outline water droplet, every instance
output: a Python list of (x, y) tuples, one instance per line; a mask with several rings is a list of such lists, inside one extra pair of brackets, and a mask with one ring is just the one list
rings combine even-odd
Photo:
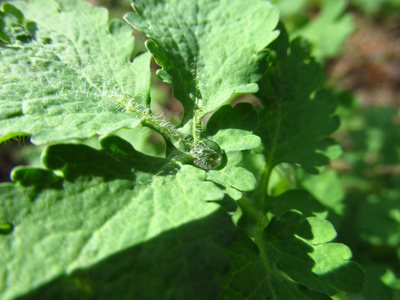
[(193, 163), (197, 166), (203, 169), (210, 169), (216, 167), (220, 162), (222, 158), (222, 151), (218, 144), (210, 140), (202, 140), (196, 144), (194, 148), (190, 151), (193, 156)]
[(12, 232), (14, 228), (14, 225), (10, 223), (2, 223), (4, 224), (0, 224), (0, 234), (8, 234)]

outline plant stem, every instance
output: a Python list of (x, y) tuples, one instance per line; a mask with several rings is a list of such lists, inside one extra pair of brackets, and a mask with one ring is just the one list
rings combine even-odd
[(260, 259), (264, 267), (265, 273), (265, 279), (270, 288), (272, 295), (272, 299), (277, 299), (275, 294), (273, 292), (274, 290), (271, 284), (270, 277), (273, 271), (271, 265), (272, 263), (268, 256), (268, 246), (264, 243), (266, 243), (265, 236), (265, 229), (268, 225), (269, 219), (265, 213), (261, 210), (259, 208), (257, 203), (246, 197), (244, 197), (238, 201), (238, 202), (244, 214), (248, 216), (251, 221), (246, 227), (245, 230), (259, 250)]
[(152, 129), (159, 133), (167, 139), (178, 149), (187, 154), (194, 147), (192, 141), (186, 136), (179, 132), (175, 126), (174, 126), (166, 120), (163, 120), (151, 113), (149, 113), (142, 122), (143, 125)]
[(259, 191), (257, 201), (258, 206), (264, 211), (265, 205), (266, 207), (265, 199), (267, 198), (268, 194), (268, 189), (270, 178), (273, 169), (268, 162), (271, 160), (267, 160), (266, 164), (264, 168), (263, 173), (260, 180)]
[(275, 271), (273, 270), (274, 266), (271, 264), (275, 264), (274, 263), (268, 256), (268, 246), (265, 245), (265, 235), (264, 228), (257, 228), (257, 229), (254, 236), (253, 241), (259, 249), (259, 253), (260, 259), (264, 267), (265, 275), (265, 280), (269, 288), (271, 295), (272, 296), (267, 299), (278, 299), (277, 295), (275, 293), (274, 287), (272, 286), (271, 281), (271, 274)]
[[(195, 143), (201, 140), (202, 126), (201, 121), (202, 121), (200, 117), (201, 113), (201, 109), (199, 108), (197, 104), (196, 104), (196, 108), (194, 114), (193, 120), (193, 124), (192, 133), (194, 140)], [(197, 103), (197, 101), (195, 102)]]

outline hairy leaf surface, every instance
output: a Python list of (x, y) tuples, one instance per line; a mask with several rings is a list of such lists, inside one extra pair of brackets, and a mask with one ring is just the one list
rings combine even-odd
[[(0, 112), (0, 142), (17, 135), (31, 135), (34, 143), (38, 144), (63, 140), (87, 138), (97, 134), (105, 134), (124, 127), (131, 128), (138, 125), (148, 104), (150, 83), (150, 54), (144, 54), (130, 62), (134, 47), (132, 32), (129, 26), (120, 21), (108, 22), (108, 12), (103, 8), (94, 8), (87, 2), (76, 0), (34, 0), (27, 4), (23, 2), (12, 3), (20, 8), (19, 15), (34, 25), (30, 40), (18, 38), (15, 33), (9, 37), (10, 42), (2, 45), (0, 55)], [(7, 9), (0, 17), (5, 22), (13, 16)]]
[[(61, 289), (70, 286), (63, 294), (73, 293), (86, 294), (88, 288), (95, 299), (106, 299), (109, 292), (124, 295), (140, 294), (147, 299), (167, 299), (164, 291), (169, 290), (173, 294), (195, 299), (214, 298), (217, 290), (210, 273), (222, 274), (228, 265), (218, 245), (226, 245), (233, 238), (234, 228), (227, 214), (221, 211), (218, 205), (206, 202), (221, 200), (225, 194), (211, 182), (207, 181), (205, 172), (192, 166), (182, 166), (178, 173), (154, 175), (133, 170), (137, 164), (136, 158), (129, 159), (115, 153), (130, 151), (127, 143), (115, 137), (107, 137), (101, 142), (105, 145), (101, 151), (81, 145), (56, 145), (48, 148), (42, 158), (48, 169), (19, 168), (13, 171), (12, 177), (19, 185), (1, 185), (2, 204), (0, 208), (0, 224), (12, 224), (12, 232), (0, 236), (0, 294), (2, 299), (12, 299), (41, 287), (36, 293), (50, 293), (47, 299), (51, 299)], [(86, 287), (72, 282), (87, 276)], [(50, 170), (59, 170), (63, 176), (56, 175)], [(197, 286), (201, 281), (202, 289)]]
[[(135, 12), (124, 16), (129, 24), (146, 34), (149, 52), (133, 57), (134, 45), (131, 27), (119, 21), (108, 22), (107, 10), (95, 7), (83, 0), (33, 0), (3, 5), (0, 14), (0, 142), (21, 134), (30, 135), (35, 144), (51, 143), (42, 154), (43, 168), (17, 167), (10, 174), (14, 183), (0, 184), (0, 299), (85, 299), (253, 299), (329, 299), (338, 293), (358, 293), (362, 287), (363, 273), (351, 260), (349, 247), (334, 241), (337, 232), (326, 218), (332, 212), (339, 212), (341, 195), (328, 184), (313, 189), (313, 185), (323, 182), (335, 183), (329, 175), (316, 178), (293, 171), (292, 165), (299, 165), (309, 173), (315, 173), (340, 151), (332, 139), (326, 137), (338, 127), (338, 119), (332, 115), (336, 107), (336, 94), (323, 88), (322, 66), (311, 57), (309, 44), (300, 38), (290, 42), (282, 25), (277, 31), (278, 11), (268, 0), (136, 0), (133, 5)], [(151, 54), (161, 67), (157, 73), (160, 79), (172, 86), (176, 98), (183, 104), (184, 114), (179, 128), (152, 113), (149, 103)], [(132, 128), (142, 124), (158, 132), (165, 139), (165, 155), (153, 157), (139, 151), (122, 138), (107, 134), (121, 128)], [(251, 103), (228, 102), (240, 93), (255, 93), (259, 100)], [(103, 134), (97, 150), (75, 140)], [(307, 187), (311, 192), (297, 189)], [(376, 236), (373, 231), (367, 240)], [(397, 216), (394, 209), (389, 216)], [(148, 147), (154, 146), (149, 138)]]
[(278, 21), (278, 11), (266, 1), (255, 0), (247, 1), (216, 1), (212, 0), (186, 1), (175, 0), (167, 1), (152, 1), (140, 0), (133, 3), (136, 14), (132, 13), (127, 14), (125, 18), (130, 24), (146, 34), (150, 39), (147, 43), (147, 47), (154, 56), (158, 64), (164, 68), (157, 73), (160, 79), (171, 84), (174, 90), (175, 97), (183, 104), (185, 112), (183, 123), (188, 122), (194, 115), (198, 119), (220, 107), (238, 93), (252, 93), (257, 91), (256, 82), (259, 76), (258, 70), (260, 61), (264, 55), (262, 51), (277, 35), (277, 31), (273, 31)]

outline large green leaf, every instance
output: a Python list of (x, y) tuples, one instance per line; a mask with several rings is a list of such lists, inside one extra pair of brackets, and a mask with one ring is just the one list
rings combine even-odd
[(189, 121), (193, 116), (198, 120), (207, 113), (214, 111), (225, 103), (238, 93), (252, 93), (257, 91), (257, 85), (259, 62), (264, 57), (263, 50), (277, 35), (277, 31), (273, 31), (278, 21), (278, 13), (276, 8), (266, 1), (256, 0), (246, 1), (210, 0), (188, 1), (173, 0), (165, 1), (157, 1), (137, 0), (133, 5), (136, 12), (128, 14), (124, 17), (130, 24), (146, 34), (150, 39), (147, 43), (147, 47), (154, 56), (158, 64), (164, 68), (157, 73), (160, 79), (171, 84), (174, 90), (175, 97), (183, 104), (185, 112), (183, 123)]
[[(220, 299), (258, 299), (262, 297), (273, 300), (278, 299), (330, 299), (327, 295), (331, 296), (342, 290), (353, 293), (358, 292), (362, 289), (364, 277), (362, 271), (357, 265), (350, 261), (351, 255), (350, 249), (343, 244), (331, 242), (337, 235), (331, 223), (314, 215), (323, 212), (324, 207), (303, 191), (290, 191), (275, 198), (270, 198), (268, 209), (272, 219), (264, 230), (260, 229), (261, 222), (254, 221), (253, 230), (251, 224), (245, 224), (242, 219), (241, 225), (248, 229), (252, 239), (242, 233), (236, 241), (227, 250), (232, 266), (229, 273), (221, 281), (223, 288)], [(239, 282), (246, 282), (240, 286)]]
[[(16, 135), (31, 135), (33, 142), (37, 144), (64, 140), (85, 138), (98, 134), (104, 134), (125, 127), (131, 128), (137, 126), (145, 114), (149, 99), (150, 77), (150, 54), (144, 54), (129, 62), (135, 48), (131, 28), (121, 21), (114, 21), (109, 24), (107, 11), (103, 8), (94, 8), (88, 3), (78, 0), (33, 0), (28, 3), (22, 2), (13, 3), (20, 11), (8, 4), (3, 7), (4, 12), (0, 16), (3, 23), (8, 24), (10, 43), (3, 43), (0, 54), (0, 142)], [(21, 26), (23, 20), (33, 32), (25, 34), (22, 39), (15, 29)]]
[(277, 270), (276, 269), (269, 273), (267, 271), (260, 256), (260, 251), (244, 232), (240, 232), (238, 239), (226, 250), (231, 262), (231, 268), (229, 273), (226, 277), (221, 279), (221, 283), (222, 289), (218, 299), (242, 300), (243, 299), (256, 300), (261, 299), (276, 300), (280, 299), (317, 300), (329, 300), (331, 298), (321, 293), (311, 291), (291, 280)]
[(336, 107), (336, 97), (331, 91), (321, 89), (323, 75), (321, 66), (310, 56), (308, 43), (298, 38), (290, 44), (282, 26), (280, 36), (271, 46), (275, 55), (271, 66), (259, 82), (260, 90), (258, 95), (264, 107), (260, 117), (260, 126), (257, 132), (263, 141), (267, 166), (271, 168), (279, 163), (286, 162), (299, 165), (311, 173), (317, 173), (316, 167), (328, 164), (330, 159), (323, 153), (335, 142), (325, 136), (333, 132), (339, 125), (338, 117), (332, 116)]
[[(115, 137), (107, 137), (101, 141), (102, 149), (97, 150), (81, 145), (57, 145), (49, 147), (44, 153), (42, 159), (48, 169), (19, 168), (13, 171), (12, 177), (19, 185), (6, 184), (0, 185), (1, 204), (0, 209), (0, 224), (10, 230), (0, 235), (0, 299), (11, 299), (26, 294), (28, 298), (53, 299), (59, 292), (67, 299), (74, 299), (75, 294), (96, 299), (132, 299), (136, 294), (141, 299), (169, 299), (171, 295), (177, 299), (212, 299), (218, 291), (211, 275), (222, 274), (227, 267), (227, 261), (218, 245), (226, 245), (233, 239), (234, 227), (227, 214), (222, 211), (217, 204), (206, 202), (222, 200), (224, 193), (211, 182), (206, 181), (206, 172), (192, 166), (182, 166), (178, 172), (172, 170), (158, 175), (133, 170), (141, 164), (136, 158), (122, 155), (136, 151), (124, 141)], [(51, 170), (58, 170), (63, 176), (55, 175)], [(141, 161), (153, 159), (142, 155)]]

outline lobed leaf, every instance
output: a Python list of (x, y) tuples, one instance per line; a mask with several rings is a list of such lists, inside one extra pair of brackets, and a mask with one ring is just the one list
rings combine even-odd
[[(94, 8), (88, 3), (78, 0), (33, 0), (28, 3), (22, 2), (12, 2), (16, 7), (11, 12), (20, 11), (20, 18), (27, 19), (36, 29), (31, 33), (31, 39), (22, 41), (12, 37), (13, 42), (2, 46), (0, 56), (0, 112), (0, 142), (18, 135), (31, 135), (34, 143), (39, 144), (58, 141), (87, 138), (97, 134), (105, 134), (124, 127), (129, 128), (137, 126), (141, 121), (148, 107), (150, 83), (150, 55), (146, 53), (134, 59), (133, 64), (130, 60), (134, 50), (134, 42), (131, 28), (120, 21), (108, 22), (107, 11), (103, 8)], [(10, 9), (6, 9), (0, 16), (3, 23), (11, 16)], [(14, 7), (8, 4), (4, 7)]]
[(309, 289), (319, 291), (329, 295), (335, 295), (338, 290), (342, 290), (353, 293), (358, 292), (362, 289), (364, 277), (360, 268), (354, 263), (350, 261), (351, 255), (350, 249), (343, 244), (335, 243), (328, 243), (337, 236), (332, 224), (325, 220), (312, 217), (306, 219), (306, 221), (300, 222), (300, 216), (298, 213), (290, 212), (283, 215), (281, 219), (271, 223), (266, 230), (266, 243), (270, 248), (269, 257), (279, 269), (296, 282), (307, 286)]
[[(12, 231), (0, 236), (0, 298), (10, 300), (23, 295), (27, 298), (53, 299), (61, 293), (65, 297), (89, 297), (97, 299), (131, 299), (133, 294), (145, 299), (168, 299), (170, 294), (180, 299), (212, 299), (218, 291), (211, 274), (222, 274), (227, 266), (227, 261), (219, 247), (228, 244), (233, 237), (235, 229), (228, 215), (215, 204), (205, 202), (221, 200), (225, 194), (206, 178), (205, 171), (189, 166), (182, 166), (178, 173), (155, 175), (133, 170), (138, 163), (134, 157), (130, 159), (118, 153), (133, 153), (127, 143), (115, 137), (106, 137), (102, 144), (107, 146), (98, 151), (83, 145), (52, 145), (43, 153), (43, 160), (48, 169), (19, 168), (13, 171), (12, 177), (19, 185), (4, 184), (0, 186), (1, 203), (0, 212), (0, 224), (12, 226)], [(61, 172), (62, 176), (53, 174), (53, 170)], [(151, 156), (140, 158), (150, 160)]]
[[(331, 116), (336, 106), (335, 95), (321, 88), (322, 69), (309, 55), (308, 44), (299, 39), (290, 44), (283, 29), (280, 38), (271, 44), (272, 54), (266, 61), (264, 47), (276, 38), (277, 10), (267, 1), (258, 0), (230, 2), (226, 0), (170, 1), (137, 0), (134, 5), (135, 13), (126, 14), (126, 20), (149, 37), (147, 47), (162, 67), (157, 76), (172, 85), (175, 95), (184, 107), (183, 128), (177, 129), (149, 114), (150, 54), (146, 53), (130, 61), (134, 49), (131, 28), (117, 21), (108, 24), (106, 10), (93, 7), (81, 0), (33, 0), (3, 6), (0, 16), (1, 61), (0, 116), (0, 141), (19, 134), (30, 134), (34, 143), (46, 143), (69, 139), (80, 139), (143, 123), (166, 136), (168, 159), (151, 157), (135, 150), (129, 143), (115, 136), (107, 136), (100, 140), (100, 150), (77, 144), (61, 144), (48, 147), (41, 157), (46, 169), (21, 167), (13, 170), (12, 179), (16, 184), (0, 184), (0, 296), (5, 299), (54, 299), (60, 295), (72, 299), (216, 299), (326, 299), (340, 291), (355, 293), (361, 289), (363, 278), (361, 270), (350, 261), (351, 253), (347, 246), (333, 242), (336, 232), (331, 223), (318, 217), (327, 210), (303, 191), (292, 190), (275, 197), (267, 196), (270, 171), (263, 169), (258, 192), (243, 194), (255, 189), (257, 182), (253, 174), (239, 165), (243, 158), (240, 150), (263, 148), (264, 160), (254, 161), (254, 169), (271, 168), (282, 162), (298, 164), (311, 173), (328, 162), (327, 148), (331, 153), (333, 141), (326, 138), (338, 125), (337, 119)], [(259, 96), (263, 107), (258, 107), (258, 115), (251, 104), (224, 105), (237, 94), (258, 91), (257, 80), (260, 87)], [(244, 229), (232, 245), (236, 230), (229, 215), (216, 202), (243, 217), (236, 224)], [(214, 111), (204, 132), (199, 126), (204, 116)], [(206, 171), (181, 163), (189, 163), (215, 169)], [(260, 66), (267, 62), (271, 64), (262, 77)], [(316, 196), (324, 198), (324, 191), (317, 191)], [(256, 149), (248, 157), (257, 157)], [(220, 285), (219, 297), (216, 276)]]
[(276, 57), (259, 83), (260, 89), (258, 96), (262, 102), (264, 109), (259, 117), (263, 121), (256, 133), (260, 136), (263, 141), (267, 165), (271, 167), (283, 162), (298, 164), (311, 173), (318, 173), (316, 167), (328, 164), (329, 160), (323, 152), (336, 142), (326, 137), (338, 127), (339, 121), (337, 117), (332, 116), (336, 107), (336, 97), (331, 91), (321, 89), (323, 75), (321, 66), (310, 56), (309, 46), (304, 40), (296, 39), (289, 45), (287, 37), (284, 33), (284, 28), (281, 28), (281, 34), (278, 40), (271, 45)]
[(342, 244), (330, 242), (337, 236), (332, 224), (327, 221), (313, 216), (304, 218), (299, 212), (289, 211), (278, 218), (273, 218), (266, 229), (251, 239), (242, 233), (236, 241), (226, 250), (231, 264), (230, 272), (221, 279), (222, 290), (219, 299), (258, 299), (262, 297), (268, 299), (329, 299), (340, 290), (353, 293), (359, 292), (362, 288), (364, 279), (363, 273), (357, 265), (350, 261), (351, 253), (348, 247)]
[(235, 200), (239, 200), (242, 196), (242, 192), (247, 191), (251, 191), (255, 188), (256, 184), (256, 180), (253, 174), (244, 168), (236, 166), (242, 161), (242, 155), (240, 151), (230, 151), (226, 153), (227, 159), (227, 163), (222, 170), (209, 170), (207, 173), (207, 180), (214, 182), (225, 188), (224, 192), (228, 195)]
[(235, 200), (239, 200), (242, 196), (242, 191), (252, 191), (256, 186), (256, 180), (253, 174), (244, 168), (236, 166), (243, 160), (243, 155), (239, 150), (251, 149), (260, 146), (261, 142), (260, 138), (252, 133), (257, 126), (257, 114), (250, 103), (239, 103), (233, 107), (229, 104), (222, 107), (211, 116), (207, 123), (207, 128), (204, 133), (205, 137), (217, 142), (220, 147), (225, 151), (225, 162), (219, 163), (224, 167), (218, 167), (214, 170), (209, 170), (207, 174), (207, 179), (225, 187), (225, 193)]
[(219, 144), (221, 148), (227, 151), (240, 150), (244, 150), (256, 148), (261, 145), (261, 140), (258, 136), (253, 134), (253, 132), (258, 125), (258, 119), (257, 114), (253, 107), (250, 103), (238, 103), (233, 107), (226, 105), (222, 107), (212, 115), (207, 123), (207, 127), (204, 133), (206, 137), (211, 139)]
[(172, 85), (175, 97), (183, 104), (185, 113), (183, 119), (184, 124), (194, 117), (199, 120), (205, 115), (218, 109), (238, 93), (252, 93), (258, 91), (255, 83), (259, 77), (258, 67), (261, 60), (265, 55), (263, 49), (277, 36), (277, 32), (273, 31), (278, 21), (278, 10), (266, 1), (254, 0), (245, 2), (241, 1), (216, 1), (212, 0), (186, 1), (173, 0), (167, 1), (154, 1), (138, 0), (133, 3), (136, 14), (130, 13), (125, 16), (126, 21), (147, 35), (150, 39), (147, 43), (148, 48), (162, 68), (158, 73), (160, 79)]
[(247, 299), (251, 300), (266, 299), (272, 300), (285, 299), (314, 300), (327, 300), (331, 298), (321, 293), (309, 290), (305, 287), (293, 281), (282, 273), (277, 270), (268, 271), (265, 266), (261, 257), (262, 253), (244, 232), (240, 231), (238, 237), (235, 241), (226, 251), (231, 263), (231, 268), (228, 275), (220, 280), (222, 289), (218, 299), (229, 299), (236, 300)]

